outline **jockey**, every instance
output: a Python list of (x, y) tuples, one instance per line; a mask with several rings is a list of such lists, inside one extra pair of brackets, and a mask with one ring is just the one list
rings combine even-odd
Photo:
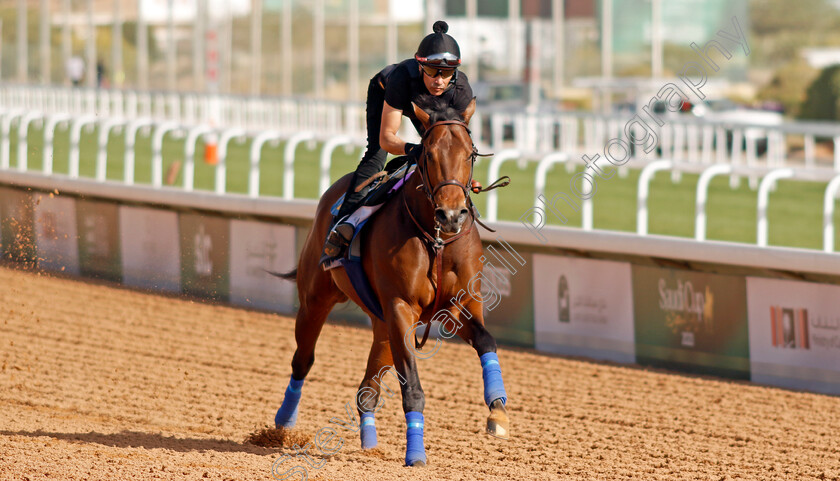
[(388, 153), (408, 156), (410, 160), (416, 160), (422, 152), (421, 145), (404, 142), (397, 134), (403, 115), (410, 119), (418, 133), (422, 136), (422, 125), (415, 116), (412, 102), (428, 111), (441, 111), (452, 108), (459, 112), (464, 111), (474, 97), (466, 75), (456, 69), (461, 62), (459, 45), (448, 33), (448, 23), (439, 20), (432, 25), (434, 33), (428, 35), (422, 40), (414, 57), (384, 68), (371, 79), (368, 87), (366, 109), (367, 135), (367, 149), (355, 171), (351, 182), (325, 243), (322, 264), (341, 255), (354, 235), (355, 226), (347, 221), (363, 199), (365, 192), (355, 192), (358, 186), (384, 168)]

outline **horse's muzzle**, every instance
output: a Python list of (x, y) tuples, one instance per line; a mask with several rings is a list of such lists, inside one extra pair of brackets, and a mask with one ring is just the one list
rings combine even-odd
[(435, 220), (440, 225), (442, 233), (451, 234), (455, 234), (459, 233), (469, 214), (469, 211), (464, 207), (457, 209), (449, 209), (437, 208), (435, 211)]

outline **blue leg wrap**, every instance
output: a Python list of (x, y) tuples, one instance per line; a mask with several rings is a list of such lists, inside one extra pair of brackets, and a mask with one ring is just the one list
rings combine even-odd
[(485, 402), (488, 406), (497, 399), (501, 399), (502, 403), (505, 404), (507, 397), (502, 378), (498, 357), (495, 352), (487, 352), (480, 357), (483, 372), (484, 388), (484, 396)]
[(370, 449), (376, 447), (378, 443), (374, 414), (373, 412), (364, 412), (361, 417), (361, 428), (360, 432), (362, 449)]
[(423, 438), (424, 432), (424, 416), (421, 412), (410, 411), (405, 414), (407, 425), (406, 439), (407, 437), (406, 456), (405, 462), (408, 467), (418, 461), (422, 461), (425, 465), (426, 461), (426, 456)]
[(298, 408), (301, 396), (301, 390), (305, 380), (297, 380), (290, 376), (290, 381), (285, 392), (284, 398), (281, 406), (278, 410), (275, 417), (275, 427), (292, 428), (296, 423), (298, 412)]

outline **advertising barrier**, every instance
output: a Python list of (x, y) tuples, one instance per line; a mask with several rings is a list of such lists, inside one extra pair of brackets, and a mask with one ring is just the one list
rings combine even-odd
[(113, 203), (75, 199), (80, 271), (83, 276), (98, 278), (119, 283), (122, 279), (122, 270), (118, 213), (118, 205)]
[(534, 254), (533, 294), (535, 347), (540, 350), (569, 355), (583, 356), (625, 363), (635, 362), (633, 315), (633, 294), (631, 288), (631, 267), (629, 263)]
[(52, 194), (35, 193), (34, 198), (34, 229), (37, 253), (37, 265), (44, 270), (61, 271), (75, 275), (80, 273), (75, 199), (71, 197), (59, 197)]
[(32, 262), (35, 258), (35, 244), (33, 236), (33, 211), (32, 196), (30, 192), (17, 189), (0, 188), (0, 241), (3, 257), (22, 262)]
[(291, 226), (273, 224), (262, 222), (238, 220), (230, 220), (230, 301), (235, 304), (288, 313), (294, 311), (295, 301), (295, 284), (270, 275), (267, 271), (283, 273), (295, 269), (297, 258), (295, 251), (295, 228)]
[(230, 229), (228, 220), (220, 217), (203, 216), (189, 213), (180, 213), (179, 218), (180, 231), (179, 236), (180, 241), (181, 291), (187, 294), (219, 300), (227, 300), (229, 296), (229, 243)]
[(805, 389), (840, 395), (840, 286), (830, 286), (805, 282), (749, 277), (747, 281), (747, 296), (749, 320), (751, 378), (755, 382), (797, 389)]
[(746, 301), (746, 282), (744, 277), (712, 274), (681, 270), (633, 265), (633, 294), (636, 354), (638, 363), (738, 378), (749, 379), (749, 346)]
[[(524, 265), (516, 264), (514, 273), (499, 262), (485, 264), (484, 270), (484, 278), (487, 282), (482, 283), (482, 298), (491, 299), (497, 294), (500, 298), (498, 304), (492, 310), (488, 310), (488, 304), (484, 303), (484, 318), (487, 329), (501, 342), (522, 346), (534, 347), (534, 305), (532, 301), (533, 263), (532, 256), (527, 253), (520, 253), (521, 257), (526, 261)], [(436, 328), (433, 332), (438, 333)]]
[(157, 209), (122, 206), (119, 209), (119, 225), (123, 280), (124, 284), (135, 287), (172, 292), (180, 292), (180, 265), (178, 213)]

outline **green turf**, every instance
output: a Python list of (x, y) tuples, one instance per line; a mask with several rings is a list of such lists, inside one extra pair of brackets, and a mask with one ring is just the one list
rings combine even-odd
[[(781, 181), (776, 191), (771, 194), (769, 208), (769, 244), (774, 245), (822, 249), (822, 206), (825, 183)], [(719, 176), (711, 183), (707, 208), (707, 239), (756, 243), (756, 225), (757, 193), (749, 188), (745, 178), (735, 190), (729, 188), (729, 177)], [(673, 183), (669, 172), (659, 172), (651, 184), (649, 202), (649, 233), (693, 238), (697, 175), (684, 175), (679, 183)], [(615, 175), (609, 179), (599, 179), (594, 199), (594, 228), (633, 232), (636, 228), (636, 203), (638, 172), (630, 161), (629, 175), (625, 178)], [(535, 162), (521, 169), (514, 160), (503, 164), (501, 174), (512, 177), (511, 186), (499, 190), (499, 219), (515, 221), (533, 205)], [(320, 144), (311, 151), (305, 142), (297, 146), (295, 168), (295, 197), (316, 199), (318, 192)], [(282, 196), (283, 142), (276, 146), (265, 144), (261, 163), (260, 196)], [(241, 145), (233, 141), (228, 149), (227, 192), (247, 193), (250, 140)], [(135, 145), (135, 182), (149, 184), (151, 177), (151, 142), (149, 136), (138, 135)], [(124, 135), (114, 134), (109, 142), (107, 176), (110, 181), (123, 179)], [(81, 133), (80, 176), (94, 177), (97, 135), (95, 131)], [(354, 169), (361, 155), (359, 148), (348, 153), (341, 147), (334, 151), (331, 173), (332, 181)], [(203, 147), (200, 143), (196, 151), (195, 185), (198, 190), (213, 190), (216, 168), (203, 162)], [(557, 192), (571, 193), (569, 183), (574, 173), (567, 173), (564, 166), (556, 165), (548, 175), (545, 191), (548, 198)], [(54, 141), (54, 173), (68, 172), (68, 132), (59, 128)], [(42, 130), (29, 128), (29, 170), (42, 169)], [(164, 176), (174, 161), (183, 161), (184, 141), (167, 137), (163, 144)], [(489, 183), (487, 177), (488, 159), (482, 159), (476, 164), (474, 177), (485, 185)], [(17, 128), (12, 127), (10, 165), (17, 166)], [(581, 226), (581, 214), (565, 208), (569, 226)], [(475, 197), (476, 204), (481, 212), (486, 212), (486, 193)], [(174, 183), (181, 185), (183, 180), (181, 171)], [(840, 224), (840, 211), (835, 216), (835, 224)], [(560, 224), (558, 219), (551, 217), (549, 223)]]

